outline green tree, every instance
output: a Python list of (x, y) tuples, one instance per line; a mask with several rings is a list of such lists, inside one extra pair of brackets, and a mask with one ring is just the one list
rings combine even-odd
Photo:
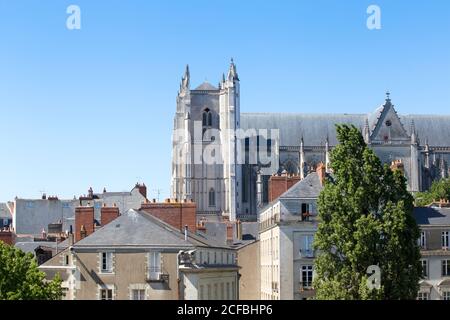
[(23, 251), (12, 246), (7, 245), (0, 241), (0, 300), (58, 300), (62, 298), (61, 278), (57, 276), (51, 281), (46, 281), (44, 273), (39, 271), (36, 261), (32, 254), (23, 252)]
[[(413, 206), (413, 198), (406, 188), (406, 181), (401, 171), (392, 171), (387, 165), (383, 166), (377, 156), (365, 143), (358, 129), (354, 126), (337, 125), (337, 134), (339, 143), (331, 153), (331, 167), (333, 171), (333, 177), (327, 180), (318, 200), (319, 217), (320, 221), (314, 244), (319, 253), (315, 266), (316, 277), (314, 283), (317, 299), (415, 299), (419, 288), (419, 281), (421, 277), (420, 252), (417, 242), (419, 235), (419, 229), (412, 214)], [(379, 288), (371, 289), (367, 284), (368, 277), (367, 272), (368, 266), (377, 265), (381, 271), (381, 283)]]
[(429, 190), (425, 192), (418, 193), (416, 196), (416, 206), (427, 206), (434, 202), (432, 201), (438, 200), (438, 201), (442, 199), (450, 201), (450, 179), (441, 179), (441, 180), (433, 182)]

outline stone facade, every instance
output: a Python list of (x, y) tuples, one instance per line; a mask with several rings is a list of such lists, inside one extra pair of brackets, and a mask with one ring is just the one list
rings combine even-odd
[[(173, 198), (192, 198), (198, 205), (199, 214), (214, 216), (229, 216), (231, 220), (238, 218), (242, 220), (256, 220), (258, 208), (270, 202), (268, 186), (270, 176), (284, 171), (289, 175), (298, 175), (301, 179), (314, 170), (318, 163), (323, 162), (329, 172), (330, 152), (337, 143), (335, 124), (351, 124), (360, 129), (367, 143), (384, 163), (390, 164), (401, 160), (408, 183), (408, 189), (412, 192), (427, 190), (435, 179), (449, 177), (450, 149), (450, 115), (435, 116), (429, 115), (398, 115), (388, 93), (384, 104), (371, 113), (363, 114), (324, 114), (240, 113), (239, 93), (239, 80), (234, 62), (232, 63), (227, 77), (223, 77), (218, 88), (206, 83), (194, 90), (190, 90), (190, 75), (188, 69), (183, 79), (177, 99), (177, 110), (174, 121), (173, 148), (172, 193)], [(258, 157), (257, 164), (246, 160), (254, 155), (248, 151), (247, 141), (239, 143), (234, 136), (225, 134), (227, 129), (256, 130), (258, 151), (267, 147), (272, 155), (269, 169)], [(223, 161), (215, 164), (194, 164), (195, 150), (216, 152)], [(245, 162), (232, 166), (232, 161), (238, 152), (245, 153)], [(279, 130), (277, 135), (263, 136), (260, 130)], [(196, 123), (206, 135), (193, 136)], [(245, 143), (245, 151), (241, 150)]]

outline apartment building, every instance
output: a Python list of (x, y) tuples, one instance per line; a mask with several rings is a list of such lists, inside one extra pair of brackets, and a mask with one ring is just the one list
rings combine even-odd
[(315, 232), (317, 231), (318, 222), (317, 199), (322, 189), (322, 185), (325, 174), (325, 166), (320, 164), (315, 172), (309, 174), (302, 180), (298, 182), (261, 210), (259, 218), (260, 228), (261, 300), (298, 300), (307, 299), (314, 296), (312, 285), (315, 253), (312, 246)]
[(417, 222), (421, 230), (421, 234), (418, 241), (421, 249), (423, 272), (423, 279), (420, 283), (420, 289), (418, 296), (418, 300), (450, 300), (450, 202), (441, 201), (428, 207), (415, 208), (414, 213)]
[[(58, 274), (63, 278), (67, 299), (88, 300), (151, 300), (155, 299), (170, 300), (184, 299), (189, 300), (233, 300), (238, 298), (238, 268), (236, 260), (236, 251), (229, 247), (215, 243), (191, 232), (188, 228), (182, 231), (142, 210), (130, 210), (108, 224), (83, 238), (39, 267), (42, 271), (46, 272), (49, 279)], [(92, 213), (84, 221), (91, 221)]]

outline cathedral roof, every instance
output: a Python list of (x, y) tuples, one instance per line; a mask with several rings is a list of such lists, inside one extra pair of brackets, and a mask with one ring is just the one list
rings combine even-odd
[(208, 82), (206, 81), (203, 83), (195, 89), (193, 90), (204, 91), (212, 91), (217, 90), (219, 89), (215, 87)]
[[(369, 119), (370, 130), (373, 130), (374, 121), (381, 113), (383, 107), (379, 107), (374, 113), (368, 114), (312, 114), (290, 113), (241, 113), (241, 129), (279, 129), (280, 139), (280, 146), (299, 146), (301, 138), (303, 137), (305, 146), (324, 146), (327, 136), (331, 146), (336, 145), (337, 143), (335, 124), (352, 124), (361, 129), (364, 128), (366, 119)], [(430, 146), (439, 147), (450, 147), (450, 115), (398, 115), (408, 134), (411, 134), (410, 129), (410, 122), (414, 121), (416, 133), (421, 141), (422, 146), (426, 138)]]

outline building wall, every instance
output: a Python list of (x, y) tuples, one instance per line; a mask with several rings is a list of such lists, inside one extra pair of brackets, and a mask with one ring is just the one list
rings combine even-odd
[(110, 274), (101, 274), (99, 270), (100, 257), (98, 252), (90, 252), (88, 253), (77, 253), (75, 259), (75, 263), (80, 271), (80, 286), (75, 293), (76, 300), (99, 300), (99, 296), (100, 284), (114, 289), (113, 297), (117, 300), (130, 300), (131, 288), (145, 288), (146, 299), (153, 300), (174, 300), (178, 299), (178, 289), (176, 268), (177, 264), (177, 253), (162, 253), (163, 273), (169, 274), (169, 283), (155, 282), (146, 282), (147, 266), (147, 252), (118, 252), (114, 253), (113, 262), (114, 273)]
[(184, 290), (184, 300), (236, 300), (238, 296), (237, 279), (237, 273), (234, 271), (223, 271), (217, 270), (210, 272), (184, 272), (183, 282), (185, 287)]
[(282, 285), (280, 282), (280, 274), (284, 272), (285, 274), (282, 279), (284, 279), (290, 275), (286, 273), (290, 267), (285, 265), (290, 264), (283, 262), (280, 267), (280, 260), (285, 259), (285, 253), (280, 250), (284, 249), (279, 245), (285, 239), (281, 239), (282, 235), (281, 236), (279, 227), (275, 226), (266, 230), (260, 234), (260, 259), (261, 267), (260, 271), (261, 275), (261, 300), (278, 300), (282, 299), (282, 295), (280, 289)]
[(260, 250), (260, 241), (256, 241), (238, 250), (238, 264), (240, 268), (239, 291), (239, 300), (257, 300), (261, 299), (261, 293)]
[[(421, 225), (421, 231), (425, 232), (426, 240), (426, 245), (422, 247), (421, 254), (422, 255), (421, 259), (427, 261), (427, 275), (421, 283), (420, 292), (428, 293), (430, 300), (442, 300), (444, 291), (450, 292), (450, 281), (450, 276), (442, 276), (442, 260), (450, 260), (450, 251), (446, 250), (443, 250), (442, 243), (442, 231), (450, 231), (450, 226), (443, 225), (431, 226)], [(449, 283), (445, 285), (440, 284), (446, 279)]]

